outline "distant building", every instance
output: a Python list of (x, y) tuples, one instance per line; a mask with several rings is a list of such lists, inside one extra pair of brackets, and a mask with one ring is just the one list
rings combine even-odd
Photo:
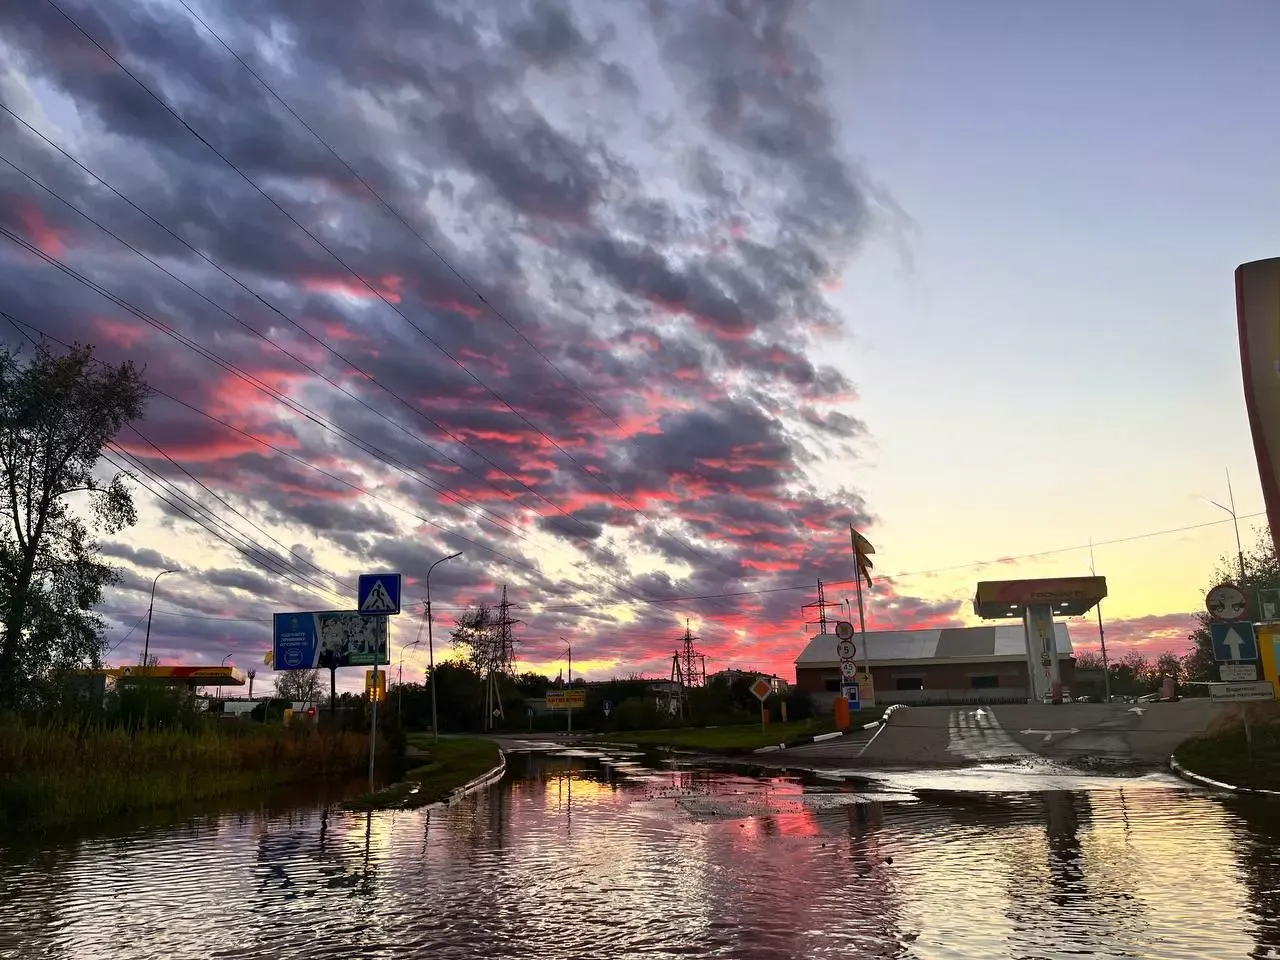
[[(869, 662), (877, 704), (911, 703), (1022, 702), (1028, 698), (1029, 678), (1024, 626), (1020, 624), (920, 630), (867, 632), (865, 648), (861, 636), (855, 636), (858, 666), (864, 670)], [(840, 689), (841, 675), (834, 634), (820, 634), (811, 639), (795, 662), (797, 691), (810, 694), (819, 705), (828, 705)], [(1055, 623), (1055, 643), (1061, 657), (1061, 675), (1064, 691), (1069, 692), (1075, 679), (1071, 640), (1065, 622)]]

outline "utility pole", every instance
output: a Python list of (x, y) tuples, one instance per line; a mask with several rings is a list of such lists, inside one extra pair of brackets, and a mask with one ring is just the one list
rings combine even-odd
[(673, 654), (671, 681), (676, 687), (677, 709), (681, 719), (685, 718), (685, 707), (688, 701), (688, 692), (691, 687), (705, 685), (706, 680), (705, 665), (705, 655), (697, 651), (694, 645), (700, 638), (692, 634), (688, 619), (684, 634), (678, 639), (681, 645)]
[(827, 607), (840, 607), (838, 602), (828, 602), (825, 598), (825, 585), (820, 578), (817, 582), (818, 597), (817, 601), (808, 603), (802, 605), (802, 614), (812, 608), (816, 608), (818, 612), (818, 621), (804, 621), (806, 625), (816, 622), (819, 626), (819, 633), (825, 635), (827, 631), (828, 623), (826, 612)]
[[(562, 636), (561, 639), (565, 644), (568, 652), (568, 671), (567, 692), (571, 693), (572, 689), (572, 643)], [(567, 732), (572, 734), (572, 708), (571, 703), (567, 708), (568, 723)]]
[[(1111, 699), (1109, 671), (1109, 666), (1105, 644), (1105, 635), (1101, 610), (1101, 601), (1095, 606), (1097, 618), (1102, 660), (1104, 669), (1104, 692), (1105, 702), (1110, 703)], [(1090, 537), (1090, 568), (1091, 576), (1096, 576), (1092, 541)]]
[(500, 677), (508, 672), (514, 660), (514, 648), (515, 642), (512, 628), (523, 621), (510, 617), (510, 610), (517, 606), (507, 599), (507, 588), (504, 584), (502, 591), (502, 599), (499, 605), (499, 614), (495, 635), (489, 657), (488, 677), (486, 683), (486, 729), (493, 729), (494, 713), (505, 719), (501, 701)]

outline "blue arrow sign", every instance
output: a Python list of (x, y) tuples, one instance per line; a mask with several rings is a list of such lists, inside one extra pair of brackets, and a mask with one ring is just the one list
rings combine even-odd
[(1257, 640), (1254, 625), (1249, 623), (1236, 623), (1212, 622), (1210, 628), (1214, 659), (1219, 662), (1228, 661), (1255, 660), (1258, 656)]
[(360, 574), (358, 581), (358, 601), (357, 606), (360, 613), (365, 614), (394, 615), (401, 613), (401, 589), (402, 579), (400, 573)]

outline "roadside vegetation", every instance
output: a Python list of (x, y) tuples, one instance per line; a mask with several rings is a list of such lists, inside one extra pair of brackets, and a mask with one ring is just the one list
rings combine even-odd
[(1178, 746), (1175, 752), (1176, 759), (1187, 771), (1233, 786), (1280, 791), (1280, 705), (1263, 702), (1249, 706), (1252, 745), (1246, 741), (1243, 722), (1238, 712), (1222, 719), (1205, 735), (1191, 739)]
[(488, 739), (461, 737), (446, 737), (434, 743), (430, 735), (415, 734), (408, 736), (409, 750), (405, 760), (412, 765), (396, 783), (383, 790), (347, 801), (343, 807), (353, 810), (409, 809), (423, 806), (443, 800), (459, 788), (494, 769), (500, 763), (500, 752), (496, 743)]
[(162, 729), (134, 729), (56, 722), (34, 724), (0, 721), (0, 835), (86, 827), (101, 821), (176, 808), (192, 802), (259, 793), (290, 784), (315, 781), (347, 781), (367, 770), (368, 736), (352, 732), (322, 733), (314, 729), (250, 724), (188, 729), (178, 726)]

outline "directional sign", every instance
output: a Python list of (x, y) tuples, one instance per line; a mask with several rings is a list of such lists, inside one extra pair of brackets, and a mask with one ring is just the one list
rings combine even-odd
[(1248, 623), (1237, 623), (1216, 622), (1209, 624), (1215, 661), (1236, 661), (1257, 659), (1258, 653), (1255, 629), (1253, 625)]
[(845, 621), (838, 621), (835, 626), (835, 632), (838, 639), (843, 640), (850, 640), (854, 635), (854, 629), (852, 623)]
[(856, 645), (850, 640), (840, 640), (837, 644), (837, 653), (840, 660), (852, 660), (856, 655)]
[(401, 613), (401, 591), (402, 577), (399, 573), (361, 574), (358, 580), (358, 609), (361, 614), (395, 615)]
[(1234, 584), (1226, 583), (1212, 588), (1206, 595), (1206, 606), (1211, 615), (1215, 620), (1224, 621), (1238, 621), (1245, 615), (1247, 608), (1247, 600), (1242, 590)]
[(767, 678), (760, 676), (751, 684), (750, 691), (763, 703), (773, 691), (773, 685)]
[(1276, 696), (1274, 686), (1268, 681), (1258, 681), (1241, 683), (1210, 683), (1208, 686), (1211, 700), (1274, 700)]

